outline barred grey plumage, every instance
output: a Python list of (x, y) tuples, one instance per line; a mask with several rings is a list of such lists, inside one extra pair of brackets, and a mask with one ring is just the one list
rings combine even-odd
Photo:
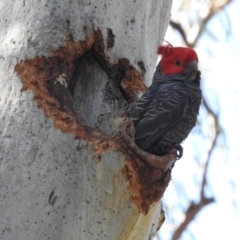
[(180, 158), (182, 154), (181, 142), (186, 138), (196, 123), (202, 96), (200, 85), (200, 72), (194, 73), (195, 79), (192, 79), (193, 73), (188, 67), (182, 74), (174, 75), (164, 75), (161, 71), (159, 66), (157, 66), (153, 79), (153, 83), (143, 95), (140, 99), (129, 106), (128, 111), (129, 116), (135, 124), (136, 131), (135, 140), (138, 147), (145, 151), (159, 156), (164, 155), (173, 148), (177, 148), (180, 152), (178, 157)]

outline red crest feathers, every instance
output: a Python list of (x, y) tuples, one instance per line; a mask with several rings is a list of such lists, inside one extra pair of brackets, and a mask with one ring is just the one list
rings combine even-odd
[(173, 48), (174, 48), (172, 44), (168, 43), (168, 45), (162, 45), (158, 47), (158, 49), (157, 53), (162, 55), (169, 54), (171, 53)]
[[(165, 74), (178, 74), (182, 72), (183, 72), (186, 67), (190, 62), (196, 60), (194, 61), (198, 62), (198, 58), (196, 53), (193, 49), (184, 47), (175, 47), (171, 44), (169, 43), (166, 45), (162, 45), (158, 47), (157, 53), (162, 55), (159, 65), (161, 69), (161, 71)], [(176, 62), (180, 63), (181, 64), (176, 64)]]
[(157, 53), (161, 55), (163, 55), (163, 57), (170, 57), (170, 55), (174, 54), (173, 58), (177, 56), (178, 55), (180, 55), (179, 57), (182, 58), (181, 56), (188, 55), (189, 61), (192, 57), (192, 61), (194, 59), (198, 61), (198, 58), (196, 53), (193, 49), (184, 47), (175, 47), (171, 44), (169, 43), (166, 45), (160, 45), (158, 48)]

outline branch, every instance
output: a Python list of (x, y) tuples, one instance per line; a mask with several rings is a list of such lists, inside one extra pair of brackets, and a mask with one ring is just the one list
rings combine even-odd
[(206, 109), (209, 115), (210, 115), (214, 118), (215, 128), (217, 134), (221, 132), (221, 130), (219, 129), (221, 129), (218, 116), (212, 109), (208, 104), (205, 98), (203, 97), (202, 105), (203, 103), (203, 105)]
[(185, 31), (180, 23), (175, 22), (171, 20), (170, 21), (169, 23), (171, 27), (178, 31), (181, 36), (183, 40), (187, 47), (188, 46), (189, 48), (190, 44), (187, 39), (187, 37)]
[(171, 20), (170, 20), (169, 24), (176, 30), (178, 31), (187, 47), (194, 48), (196, 45), (208, 23), (219, 11), (224, 9), (228, 4), (232, 2), (231, 0), (227, 0), (223, 3), (218, 5), (218, 2), (213, 0), (211, 2), (211, 6), (208, 13), (205, 18), (201, 19), (199, 25), (199, 29), (193, 42), (191, 44), (188, 40), (185, 31), (180, 23), (177, 23)]
[(175, 231), (172, 237), (172, 240), (175, 240), (180, 239), (181, 236), (187, 227), (195, 217), (203, 208), (209, 204), (214, 202), (215, 200), (213, 197), (207, 198), (205, 194), (205, 189), (207, 185), (207, 173), (209, 166), (210, 161), (213, 151), (216, 146), (217, 142), (217, 139), (220, 133), (219, 123), (218, 116), (213, 111), (207, 103), (205, 99), (203, 99), (203, 104), (207, 110), (209, 114), (213, 117), (215, 125), (215, 135), (213, 139), (212, 144), (208, 152), (207, 160), (206, 160), (203, 173), (202, 180), (200, 195), (200, 199), (198, 203), (191, 202), (185, 214), (185, 218), (184, 220)]
[(180, 238), (182, 234), (185, 230), (189, 224), (195, 217), (200, 211), (202, 208), (215, 201), (214, 198), (212, 198), (202, 197), (200, 201), (196, 204), (192, 202), (186, 212), (185, 218), (184, 220), (177, 229), (174, 233), (172, 237), (172, 240), (175, 240), (180, 239)]
[(217, 139), (220, 133), (221, 133), (220, 128), (219, 119), (217, 114), (215, 114), (205, 99), (204, 97), (203, 100), (203, 105), (206, 109), (208, 113), (208, 114), (212, 116), (214, 120), (214, 125), (215, 135), (212, 142), (212, 145), (208, 153), (207, 161), (206, 161), (203, 175), (201, 191), (201, 196), (204, 195), (204, 188), (206, 184), (207, 180), (206, 181), (206, 176), (210, 158), (215, 147), (217, 142)]
[[(214, 197), (206, 197), (205, 191), (207, 184), (207, 173), (209, 166), (210, 161), (213, 151), (216, 146), (218, 137), (221, 133), (221, 129), (218, 116), (212, 109), (208, 104), (205, 98), (203, 98), (203, 105), (206, 109), (209, 115), (213, 116), (214, 124), (214, 129), (215, 131), (211, 146), (208, 152), (207, 158), (205, 164), (203, 172), (200, 193), (199, 200), (197, 203), (191, 202), (185, 214), (185, 219), (178, 227), (175, 231), (172, 237), (172, 240), (180, 239), (181, 236), (188, 226), (200, 211), (206, 206), (215, 201)], [(222, 2), (211, 0), (211, 6), (208, 13), (205, 18), (201, 19), (199, 24), (199, 28), (194, 40), (191, 42), (188, 41), (187, 35), (184, 29), (180, 23), (175, 22), (171, 20), (169, 24), (173, 28), (178, 31), (187, 47), (194, 48), (205, 30), (208, 23), (219, 11), (224, 9), (228, 4), (232, 2), (231, 0), (226, 0)]]
[[(212, 109), (208, 104), (204, 97), (203, 99), (203, 105), (206, 109), (209, 115), (213, 116), (214, 122), (214, 126), (215, 132), (210, 149), (209, 149), (203, 172), (202, 179), (200, 194), (198, 203), (191, 202), (185, 214), (185, 219), (178, 227), (175, 231), (172, 237), (172, 240), (176, 240), (180, 238), (183, 233), (188, 226), (196, 216), (203, 208), (209, 204), (214, 202), (216, 200), (212, 197), (206, 197), (205, 190), (207, 183), (207, 173), (209, 166), (210, 161), (213, 151), (216, 146), (218, 137), (221, 132), (220, 127), (218, 116)], [(227, 0), (219, 5), (217, 1), (211, 0), (211, 6), (208, 13), (205, 18), (202, 19), (199, 25), (199, 29), (193, 42), (190, 43), (187, 38), (186, 32), (180, 23), (177, 23), (171, 20), (169, 25), (173, 28), (178, 31), (187, 47), (194, 48), (202, 35), (208, 23), (215, 15), (219, 11), (224, 9), (232, 0)]]
[(215, 148), (217, 140), (219, 133), (216, 132), (212, 145), (208, 153), (208, 156), (205, 164), (204, 171), (202, 179), (201, 189), (200, 194), (200, 199), (198, 203), (191, 202), (185, 214), (185, 218), (184, 220), (175, 231), (172, 237), (172, 240), (175, 240), (180, 239), (181, 235), (196, 216), (203, 208), (209, 204), (214, 202), (215, 201), (214, 197), (209, 197), (211, 198), (206, 197), (205, 192), (206, 191), (204, 191), (207, 184), (207, 180), (206, 176), (210, 161), (213, 150)]

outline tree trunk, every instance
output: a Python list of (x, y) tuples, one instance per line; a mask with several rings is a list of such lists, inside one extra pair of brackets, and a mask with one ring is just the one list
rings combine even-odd
[(0, 106), (1, 110), (0, 143), (1, 170), (0, 175), (0, 203), (1, 219), (0, 240), (38, 240), (49, 239), (53, 240), (134, 239), (152, 239), (164, 218), (160, 200), (169, 181), (171, 172), (170, 167), (173, 163), (175, 156), (174, 152), (163, 157), (159, 157), (144, 153), (134, 145), (134, 127), (124, 112), (124, 107), (136, 99), (138, 95), (146, 89), (143, 80), (149, 85), (155, 66), (157, 45), (163, 41), (170, 14), (171, 1), (156, 0), (142, 1), (96, 1), (75, 0), (41, 1), (33, 0), (25, 1), (2, 1), (0, 11), (0, 66)]

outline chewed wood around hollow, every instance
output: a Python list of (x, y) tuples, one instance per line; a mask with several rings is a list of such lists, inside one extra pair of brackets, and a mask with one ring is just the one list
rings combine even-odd
[[(148, 154), (138, 149), (134, 142), (134, 127), (131, 121), (123, 112), (119, 110), (136, 99), (136, 93), (140, 91), (144, 92), (146, 88), (142, 80), (142, 76), (130, 63), (128, 59), (124, 58), (116, 60), (115, 63), (110, 63), (108, 58), (105, 53), (105, 44), (100, 30), (93, 32), (92, 36), (84, 41), (74, 42), (69, 35), (69, 39), (64, 46), (52, 51), (52, 57), (37, 56), (33, 59), (25, 60), (16, 65), (15, 69), (22, 81), (23, 85), (22, 91), (31, 90), (34, 92), (34, 98), (47, 117), (52, 118), (56, 127), (65, 133), (73, 133), (76, 138), (82, 139), (93, 144), (93, 151), (100, 155), (110, 148), (114, 148), (126, 156), (125, 165), (122, 172), (126, 179), (129, 183), (128, 187), (132, 194), (131, 200), (138, 206), (140, 211), (147, 213), (149, 208), (152, 203), (158, 201), (162, 196), (170, 180), (171, 170), (169, 170), (175, 158), (175, 152), (169, 154), (165, 156), (161, 157)], [(104, 120), (108, 125), (107, 130), (104, 126)], [(114, 47), (113, 39), (110, 46)], [(113, 38), (113, 32), (108, 30)]]

